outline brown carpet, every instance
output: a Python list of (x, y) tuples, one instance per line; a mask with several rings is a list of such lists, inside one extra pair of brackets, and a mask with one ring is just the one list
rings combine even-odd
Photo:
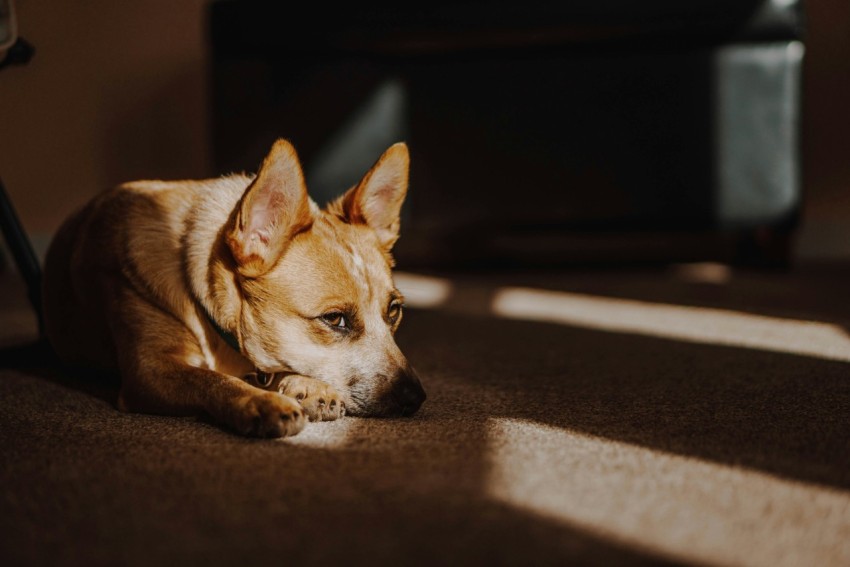
[(362, 420), (313, 424), (292, 440), (243, 440), (202, 420), (121, 414), (113, 408), (111, 387), (89, 385), (50, 367), (49, 358), (25, 346), (34, 336), (34, 324), (20, 284), (7, 274), (0, 279), (0, 344), (5, 345), (0, 394), (0, 565), (257, 565), (314, 564), (437, 565), (691, 564), (710, 565), (849, 565), (850, 556), (850, 267), (802, 268), (787, 274), (728, 273), (715, 267), (503, 275), (399, 276), (412, 304), (398, 339), (422, 377), (430, 398), (413, 419)]

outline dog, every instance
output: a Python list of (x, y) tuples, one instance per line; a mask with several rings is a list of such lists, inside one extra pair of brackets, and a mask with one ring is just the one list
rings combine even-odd
[(65, 365), (119, 373), (121, 382), (117, 404), (121, 411), (174, 415), (203, 415), (246, 436), (281, 437), (296, 435), (311, 420), (333, 420), (344, 416), (408, 416), (416, 412), (427, 397), (420, 380), (394, 340), (403, 314), (403, 297), (394, 285), (392, 247), (399, 237), (401, 208), (408, 188), (410, 154), (404, 141), (390, 146), (357, 184), (321, 209), (309, 196), (298, 155), (289, 140), (277, 139), (254, 176), (236, 174), (205, 180), (129, 182), (101, 194), (64, 222), (48, 248), (44, 265), (42, 302), (46, 338)]

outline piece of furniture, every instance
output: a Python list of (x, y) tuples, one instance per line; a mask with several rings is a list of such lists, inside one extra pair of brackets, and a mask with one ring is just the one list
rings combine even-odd
[(355, 182), (389, 143), (405, 138), (412, 150), (411, 189), (403, 232), (397, 251), (401, 265), (414, 266), (702, 260), (719, 260), (764, 265), (786, 265), (793, 230), (801, 208), (800, 133), (800, 75), (803, 58), (802, 5), (794, 0), (628, 0), (492, 2), (358, 3), (331, 8), (240, 0), (222, 0), (210, 4), (215, 165), (221, 172), (255, 169), (274, 137), (292, 139), (304, 162), (310, 191), (322, 202)]

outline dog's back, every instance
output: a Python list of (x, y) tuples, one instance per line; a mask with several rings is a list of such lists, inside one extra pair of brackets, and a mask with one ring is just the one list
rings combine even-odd
[(140, 181), (124, 184), (98, 196), (68, 219), (59, 229), (46, 254), (44, 270), (43, 304), (46, 336), (65, 364), (109, 370), (116, 370), (116, 357), (106, 308), (117, 287), (130, 285), (141, 296), (156, 295), (156, 304), (176, 314), (193, 307), (184, 276), (182, 248), (186, 237), (187, 219), (201, 207), (219, 207), (225, 216), (238, 200), (250, 179), (240, 177), (193, 181)]

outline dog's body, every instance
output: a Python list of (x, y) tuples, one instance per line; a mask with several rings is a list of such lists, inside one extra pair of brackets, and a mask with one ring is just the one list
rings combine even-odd
[[(346, 413), (361, 415), (403, 415), (415, 412), (425, 399), (424, 390), (392, 338), (401, 318), (401, 297), (392, 282), (390, 250), (398, 236), (400, 210), (407, 188), (409, 156), (405, 144), (392, 145), (359, 184), (322, 210), (308, 198), (298, 157), (289, 142), (278, 140), (254, 178), (238, 175), (203, 181), (145, 181), (126, 184), (98, 197), (64, 224), (51, 244), (45, 264), (43, 301), (47, 336), (57, 353), (68, 364), (116, 370), (121, 374), (120, 408), (129, 411), (178, 415), (204, 413), (246, 435), (277, 436), (296, 434), (308, 419), (335, 419)], [(254, 372), (275, 374), (278, 392), (261, 390), (242, 379)]]

